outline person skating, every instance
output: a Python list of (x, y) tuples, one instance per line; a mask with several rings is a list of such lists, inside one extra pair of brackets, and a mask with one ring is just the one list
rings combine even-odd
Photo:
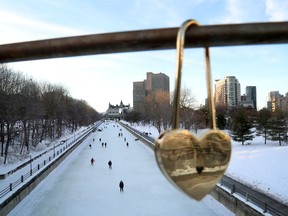
[(124, 182), (121, 180), (119, 184), (120, 192), (124, 192)]
[(113, 161), (109, 160), (108, 165), (109, 165), (109, 169), (112, 169), (112, 162)]
[(95, 161), (94, 158), (91, 158), (91, 165), (93, 165)]

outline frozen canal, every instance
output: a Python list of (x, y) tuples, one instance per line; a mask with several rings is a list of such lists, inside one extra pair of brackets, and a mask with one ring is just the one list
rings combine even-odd
[[(135, 137), (119, 125), (113, 122), (101, 124), (103, 131), (92, 133), (85, 142), (84, 142), (22, 201), (9, 215), (12, 216), (20, 215), (55, 216), (71, 215), (76, 216), (87, 216), (91, 215), (108, 216), (121, 215), (130, 216), (141, 215), (145, 216), (174, 215), (188, 216), (195, 215), (234, 215), (219, 204), (215, 200), (209, 196), (200, 202), (193, 200), (173, 187), (165, 178), (160, 171), (156, 164), (153, 151), (139, 141), (135, 141)], [(119, 183), (122, 179), (124, 183), (124, 192), (119, 192)], [(112, 169), (109, 169), (108, 160), (112, 160)], [(90, 164), (91, 157), (95, 159), (94, 165)], [(119, 133), (123, 134), (119, 138)], [(102, 144), (107, 143), (106, 147)]]

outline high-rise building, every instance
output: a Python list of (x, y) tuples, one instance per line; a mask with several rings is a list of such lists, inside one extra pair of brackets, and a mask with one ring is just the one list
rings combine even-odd
[(278, 97), (279, 99), (281, 95), (280, 95), (279, 91), (271, 91), (270, 93), (269, 91), (268, 97), (267, 108), (272, 111), (274, 112), (278, 106)]
[(252, 101), (247, 100), (247, 95), (245, 94), (243, 95), (241, 95), (241, 99), (238, 105), (238, 106), (243, 107), (249, 108), (253, 108), (254, 106)]
[(215, 101), (216, 105), (226, 106), (229, 109), (235, 107), (237, 107), (240, 101), (241, 97), (240, 84), (238, 80), (235, 76), (227, 76), (220, 80), (216, 80), (215, 91)]
[(145, 95), (146, 97), (145, 86), (144, 81), (142, 81), (137, 82), (133, 82), (133, 110), (137, 112), (143, 112), (144, 107)]
[(256, 109), (257, 109), (257, 97), (256, 90), (256, 86), (246, 86), (246, 101), (251, 101), (253, 105), (253, 108)]
[(267, 104), (267, 108), (274, 112), (275, 110), (279, 109), (285, 112), (288, 112), (288, 93), (286, 93), (286, 96), (280, 94), (279, 91), (273, 91), (269, 92)]
[(151, 72), (147, 72), (145, 81), (141, 81), (133, 82), (133, 110), (137, 112), (143, 112), (144, 110), (144, 106), (145, 98), (148, 94), (156, 92), (157, 90), (161, 90), (165, 91), (170, 92), (170, 89), (169, 78), (166, 74), (162, 73), (155, 74)]

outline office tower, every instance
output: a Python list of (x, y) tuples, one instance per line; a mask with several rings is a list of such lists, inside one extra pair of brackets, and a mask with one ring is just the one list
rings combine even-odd
[(267, 107), (269, 109), (273, 112), (278, 109), (284, 111), (284, 112), (288, 112), (288, 94), (287, 92), (285, 96), (280, 94), (279, 91), (271, 91), (268, 96)]
[(133, 82), (133, 110), (137, 112), (143, 112), (144, 110), (144, 104), (146, 96), (157, 91), (157, 90), (161, 90), (165, 91), (170, 92), (170, 90), (169, 77), (163, 73), (161, 73), (155, 74), (151, 72), (147, 72), (145, 81), (141, 81)]
[(235, 76), (227, 76), (220, 80), (216, 80), (215, 91), (215, 99), (216, 105), (226, 106), (227, 109), (234, 108), (232, 107), (237, 107), (240, 101), (241, 94), (240, 89), (240, 84)]
[(272, 111), (274, 112), (278, 106), (276, 105), (278, 105), (277, 101), (278, 103), (278, 97), (279, 99), (281, 95), (280, 95), (279, 91), (271, 91), (270, 93), (269, 91), (268, 97), (267, 108)]
[(144, 104), (146, 92), (145, 94), (145, 88), (144, 81), (140, 82), (133, 82), (133, 110), (136, 112), (141, 112), (141, 114), (144, 110)]
[(256, 90), (256, 86), (246, 86), (246, 101), (251, 101), (253, 105), (253, 108), (256, 109), (257, 109), (257, 97)]

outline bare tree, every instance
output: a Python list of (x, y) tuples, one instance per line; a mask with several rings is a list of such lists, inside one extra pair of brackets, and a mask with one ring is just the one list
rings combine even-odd
[(150, 94), (146, 97), (145, 104), (145, 110), (146, 116), (152, 124), (153, 125), (157, 128), (157, 129), (160, 134), (162, 130), (166, 130), (171, 123), (171, 109), (170, 104), (169, 93), (165, 91), (159, 90), (155, 92)]
[(21, 82), (22, 78), (20, 73), (15, 73), (5, 65), (0, 65), (0, 90), (3, 100), (1, 100), (1, 108), (0, 115), (1, 123), (1, 136), (1, 156), (4, 156), (4, 165), (7, 159), (9, 147), (12, 140), (12, 136), (14, 132), (14, 126), (17, 121), (19, 117), (17, 110), (17, 103), (18, 105), (17, 96), (20, 91)]
[[(195, 105), (195, 98), (192, 94), (192, 90), (185, 86), (181, 89), (180, 100), (180, 126), (181, 124), (184, 128), (189, 130), (191, 128), (193, 121), (193, 120), (195, 117), (195, 111), (194, 113)], [(173, 92), (171, 96), (172, 100), (172, 107), (174, 103)]]
[[(60, 138), (63, 134), (63, 130), (72, 126), (72, 131), (76, 130), (78, 126), (86, 126), (100, 119), (100, 115), (83, 100), (76, 100), (69, 96), (69, 92), (62, 86), (35, 82), (32, 78), (24, 76), (21, 72), (16, 72), (4, 65), (0, 65), (0, 133), (1, 155), (4, 159), (3, 162), (6, 163), (9, 152), (14, 150), (13, 155), (22, 154), (30, 151), (31, 145), (35, 146), (43, 140), (48, 138), (53, 139)], [(14, 145), (16, 139), (17, 145)]]

